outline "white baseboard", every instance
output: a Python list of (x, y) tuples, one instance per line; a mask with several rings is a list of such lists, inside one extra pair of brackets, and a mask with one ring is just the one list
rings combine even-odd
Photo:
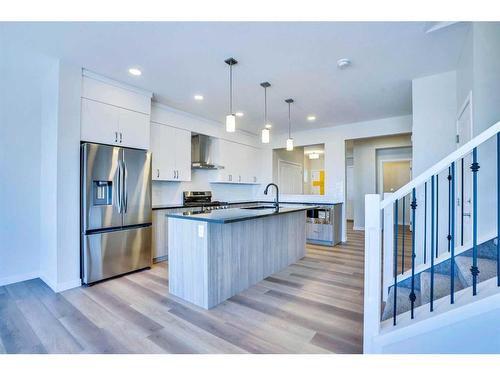
[(56, 291), (57, 287), (57, 283), (49, 278), (45, 275), (40, 275), (40, 279), (55, 292), (58, 292)]
[(60, 292), (78, 287), (79, 287), (83, 284), (81, 284), (81, 279), (75, 279), (77, 280), (73, 280), (62, 283), (58, 283), (57, 286), (57, 292)]
[(40, 279), (46, 284), (56, 293), (62, 292), (66, 290), (81, 286), (81, 280), (79, 279), (73, 280), (66, 282), (61, 283), (57, 283), (50, 279), (44, 276), (40, 276)]
[(7, 277), (0, 278), (0, 286), (2, 286), (11, 284), (15, 283), (29, 280), (34, 279), (39, 277), (39, 273), (37, 272), (30, 272), (32, 273), (28, 273), (19, 275), (15, 275)]

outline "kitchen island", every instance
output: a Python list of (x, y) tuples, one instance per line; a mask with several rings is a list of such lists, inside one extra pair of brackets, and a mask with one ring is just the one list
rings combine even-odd
[(262, 280), (272, 274), (280, 271), (305, 256), (306, 238), (305, 227), (307, 206), (293, 206), (295, 207), (265, 208), (234, 208), (214, 211), (207, 213), (188, 215), (181, 213), (168, 214), (169, 278), (169, 292), (180, 298), (207, 309), (211, 308)]

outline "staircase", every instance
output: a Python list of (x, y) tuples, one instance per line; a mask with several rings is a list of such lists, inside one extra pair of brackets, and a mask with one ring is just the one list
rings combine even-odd
[[(364, 353), (378, 353), (382, 344), (394, 348), (395, 343), (388, 344), (392, 339), (407, 340), (409, 334), (422, 338), (421, 330), (410, 327), (424, 323), (427, 331), (431, 329), (437, 331), (448, 325), (447, 313), (456, 324), (462, 312), (464, 322), (473, 316), (475, 304), (481, 314), (500, 306), (500, 270), (498, 241), (500, 230), (500, 121), (446, 157), (394, 193), (385, 195), (383, 200), (377, 194), (365, 195), (365, 289), (364, 312)], [(401, 216), (406, 217), (405, 206), (409, 209), (411, 220), (409, 229), (400, 226)], [(410, 230), (412, 242), (405, 247), (404, 236)], [(411, 269), (407, 269), (404, 264), (404, 258), (411, 260)], [(398, 334), (398, 330), (404, 330), (404, 334)], [(496, 299), (485, 302), (490, 297)]]
[[(480, 271), (478, 278), (478, 283), (497, 277), (497, 238), (478, 244), (477, 262)], [(454, 290), (455, 292), (472, 286), (473, 282), (470, 269), (473, 262), (473, 249), (470, 249), (455, 257), (454, 272)], [(434, 272), (433, 299), (436, 300), (450, 295), (451, 289), (451, 258), (434, 265)], [(431, 298), (431, 282), (432, 274), (430, 269), (415, 274), (415, 284), (414, 289), (416, 297), (414, 308), (424, 305), (429, 303)], [(411, 306), (409, 296), (411, 292), (411, 276), (401, 281), (398, 281), (396, 291), (396, 315), (399, 315), (410, 310)], [(382, 321), (393, 318), (394, 314), (394, 293), (394, 287), (393, 285), (389, 287), (388, 299), (382, 314)]]

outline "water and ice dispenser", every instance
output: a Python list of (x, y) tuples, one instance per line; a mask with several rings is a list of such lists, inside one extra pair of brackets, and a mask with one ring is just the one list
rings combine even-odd
[(93, 188), (94, 192), (93, 197), (93, 206), (106, 205), (112, 205), (112, 181), (107, 181), (99, 180), (97, 181), (93, 181)]

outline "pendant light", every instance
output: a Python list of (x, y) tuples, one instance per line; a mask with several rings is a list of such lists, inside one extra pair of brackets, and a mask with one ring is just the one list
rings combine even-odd
[(268, 122), (267, 117), (267, 88), (271, 86), (272, 85), (268, 82), (263, 82), (260, 84), (264, 89), (264, 127), (261, 132), (261, 141), (266, 144), (270, 142), (270, 130), (271, 126)]
[(286, 142), (286, 150), (289, 151), (293, 151), (294, 147), (293, 140), (291, 137), (291, 103), (295, 102), (294, 101), (293, 99), (286, 99), (285, 101), (288, 105), (288, 116), (289, 130), (289, 134), (288, 138)]
[(229, 74), (230, 86), (229, 109), (229, 113), (226, 117), (226, 131), (229, 132), (235, 132), (236, 122), (236, 117), (234, 113), (233, 112), (232, 104), (233, 100), (233, 90), (232, 73), (232, 69), (233, 65), (237, 64), (238, 62), (232, 57), (225, 60), (225, 63), (229, 65)]

